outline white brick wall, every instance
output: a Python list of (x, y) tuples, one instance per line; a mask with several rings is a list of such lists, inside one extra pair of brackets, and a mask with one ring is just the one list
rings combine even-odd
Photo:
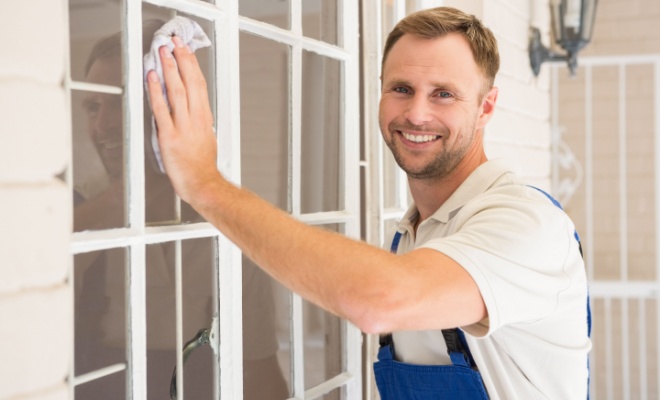
[(55, 177), (62, 172), (69, 158), (69, 131), (65, 92), (62, 85), (64, 75), (67, 31), (65, 1), (49, 0), (0, 2), (0, 15), (6, 16), (0, 26), (0, 35), (5, 39), (0, 47), (2, 58), (0, 65), (0, 202), (0, 276), (0, 358), (0, 399), (67, 399), (69, 392), (66, 385), (72, 341), (72, 307), (70, 289), (66, 281), (70, 259), (68, 252), (71, 228), (69, 190)]
[(530, 66), (528, 52), (529, 31), (531, 26), (538, 27), (545, 36), (546, 44), (550, 28), (550, 19), (547, 0), (475, 0), (471, 1), (457, 0), (445, 0), (442, 5), (455, 7), (478, 16), (493, 32), (497, 38), (500, 54), (500, 69), (495, 84), (499, 89), (498, 106), (492, 120), (486, 128), (485, 143), (487, 156), (492, 159), (503, 158), (526, 182), (550, 191), (551, 176), (550, 107), (549, 74), (543, 69), (538, 78), (533, 75)]

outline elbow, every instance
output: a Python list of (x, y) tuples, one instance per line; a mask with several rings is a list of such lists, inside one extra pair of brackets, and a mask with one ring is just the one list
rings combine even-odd
[(397, 315), (396, 308), (390, 305), (387, 296), (378, 296), (372, 300), (354, 296), (342, 296), (342, 301), (340, 307), (340, 314), (352, 323), (365, 334), (378, 334), (391, 332), (395, 326), (393, 322), (396, 315)]

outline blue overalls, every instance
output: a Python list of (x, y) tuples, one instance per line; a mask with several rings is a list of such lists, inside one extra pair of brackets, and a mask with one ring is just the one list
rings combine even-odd
[[(380, 342), (381, 346), (378, 353), (378, 360), (374, 365), (375, 378), (380, 394), (381, 400), (425, 400), (462, 399), (487, 400), (488, 398), (481, 376), (471, 355), (463, 334), (458, 328), (442, 330), (452, 365), (418, 365), (399, 362), (394, 359), (394, 346), (391, 335), (382, 336)], [(396, 232), (391, 247), (391, 252), (396, 254), (402, 233)]]
[[(399, 362), (394, 359), (394, 346), (391, 335), (381, 336), (378, 361), (374, 363), (375, 378), (379, 391), (382, 400), (457, 400), (461, 399), (488, 400), (488, 396), (481, 376), (469, 350), (464, 334), (459, 328), (442, 330), (452, 365), (418, 365)], [(397, 231), (393, 239), (390, 251), (395, 255), (397, 252), (402, 233)], [(589, 302), (587, 297), (588, 332), (590, 336), (591, 324), (591, 316)], [(547, 193), (539, 189), (535, 188), (547, 196), (553, 203), (561, 209), (561, 205)], [(580, 243), (577, 231), (574, 238)]]

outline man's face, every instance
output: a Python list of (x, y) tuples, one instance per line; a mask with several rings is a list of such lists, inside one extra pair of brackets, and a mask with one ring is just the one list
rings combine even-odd
[(379, 122), (382, 135), (400, 167), (413, 179), (436, 179), (448, 176), (466, 155), (482, 146), (481, 130), (488, 119), (483, 117), (485, 107), (489, 109), (495, 104), (484, 100), (483, 91), (484, 79), (475, 62), (467, 40), (458, 34), (453, 33), (437, 39), (427, 39), (405, 33), (392, 48), (384, 64), (382, 74), (382, 93), (379, 112)]
[[(87, 131), (95, 146), (108, 173), (114, 177), (121, 177), (123, 169), (123, 124), (122, 95), (90, 92), (84, 99), (83, 104), (87, 118)], [(113, 86), (122, 87), (122, 68), (120, 56), (97, 59), (92, 65), (87, 76), (87, 82)]]

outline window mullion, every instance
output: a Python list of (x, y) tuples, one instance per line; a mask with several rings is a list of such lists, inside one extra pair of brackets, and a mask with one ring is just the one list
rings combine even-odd
[[(302, 7), (301, 0), (291, 0), (290, 7), (291, 32), (296, 38), (290, 49), (290, 108), (289, 112), (290, 118), (290, 150), (289, 208), (292, 215), (298, 218), (301, 214), (301, 199), (302, 131)], [(290, 296), (291, 362), (291, 375), (293, 398), (300, 399), (305, 399), (304, 354), (303, 301), (299, 295), (291, 292)]]
[[(142, 30), (142, 2), (124, 0), (123, 29), (124, 52), (123, 56), (124, 70), (124, 124), (125, 144), (127, 144), (125, 177), (129, 227), (142, 231), (145, 224), (145, 202), (144, 151), (144, 135), (135, 133), (142, 132), (143, 125)], [(146, 276), (145, 272), (146, 250), (144, 241), (138, 241), (129, 247), (126, 273), (127, 291), (126, 307), (127, 323), (127, 353), (129, 369), (128, 380), (129, 398), (133, 400), (147, 400), (146, 381), (147, 372), (146, 359)]]
[[(218, 168), (230, 181), (240, 184), (241, 171), (240, 120), (239, 38), (238, 11), (238, 0), (222, 1), (225, 11), (224, 18), (219, 18), (214, 21), (215, 49), (215, 71), (216, 93), (222, 94), (216, 96), (215, 110), (218, 147)], [(243, 395), (242, 277), (242, 258), (240, 250), (221, 234), (218, 241), (218, 252), (219, 264), (216, 284), (218, 288), (219, 332), (220, 343), (217, 361), (220, 367), (220, 399), (242, 399)]]
[[(341, 97), (343, 106), (341, 113), (342, 122), (341, 139), (343, 143), (343, 186), (344, 203), (347, 213), (355, 217), (345, 224), (345, 234), (354, 238), (360, 238), (360, 139), (359, 90), (360, 86), (359, 65), (359, 25), (358, 21), (359, 11), (359, 3), (351, 0), (338, 0), (339, 39), (341, 44), (350, 56), (344, 61), (341, 76)], [(344, 399), (359, 399), (362, 395), (362, 381), (361, 377), (362, 357), (362, 348), (361, 333), (354, 325), (347, 321), (342, 321), (343, 349), (343, 358), (345, 365), (345, 370), (354, 378), (346, 384), (346, 389), (342, 395)]]

